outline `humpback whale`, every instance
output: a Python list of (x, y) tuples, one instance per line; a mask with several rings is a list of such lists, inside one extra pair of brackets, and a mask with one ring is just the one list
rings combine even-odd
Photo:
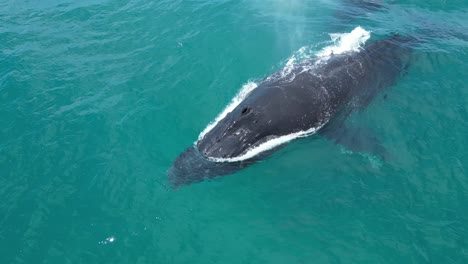
[[(338, 141), (340, 138), (334, 138), (347, 116), (354, 111), (364, 109), (382, 90), (395, 84), (408, 65), (411, 52), (410, 38), (395, 34), (372, 42), (356, 49), (337, 52), (333, 50), (322, 56), (292, 64), (287, 64), (285, 68), (265, 78), (257, 84), (252, 84), (240, 101), (230, 107), (202, 132), (198, 140), (178, 156), (167, 173), (170, 181), (176, 186), (198, 182), (204, 179), (233, 173), (269, 155), (293, 139), (308, 136), (316, 133)], [(354, 30), (363, 30), (361, 27)]]

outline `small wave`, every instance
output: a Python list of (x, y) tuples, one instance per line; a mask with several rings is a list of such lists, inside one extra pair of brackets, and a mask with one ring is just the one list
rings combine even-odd
[[(319, 62), (326, 61), (332, 54), (339, 54), (347, 52), (359, 52), (362, 46), (370, 37), (370, 32), (365, 30), (361, 27), (357, 27), (349, 33), (334, 33), (330, 34), (333, 45), (328, 46), (317, 52), (313, 52), (311, 48), (306, 46), (301, 48), (290, 57), (283, 68), (279, 73), (280, 78), (294, 79), (295, 75), (293, 71), (298, 62), (317, 56)], [(250, 159), (261, 153), (269, 150), (293, 140), (301, 137), (305, 137), (315, 133), (329, 120), (325, 120), (320, 126), (311, 128), (307, 130), (294, 133), (273, 138), (259, 145), (247, 150), (245, 153), (233, 158), (208, 158), (216, 162), (237, 162)], [(239, 93), (235, 96), (231, 102), (200, 134), (196, 143), (203, 138), (210, 131), (224, 118), (238, 106), (249, 94), (249, 93), (259, 86), (254, 82), (249, 82), (243, 85)], [(303, 71), (311, 69), (315, 65), (300, 65), (304, 68)], [(265, 79), (270, 80), (278, 77), (277, 73)]]

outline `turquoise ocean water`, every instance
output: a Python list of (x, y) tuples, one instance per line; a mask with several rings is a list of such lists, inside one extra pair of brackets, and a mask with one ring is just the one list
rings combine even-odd
[[(132, 1), (70, 1), (66, 0), (20, 1), (0, 0), (0, 263), (438, 263), (468, 263), (468, 4), (465, 0), (443, 1), (391, 1), (380, 11), (362, 13), (349, 22), (341, 19), (350, 9), (339, 2), (329, 0), (161, 1), (136, 0)], [(353, 153), (319, 136), (297, 140), (268, 158), (235, 174), (173, 190), (168, 187), (166, 172), (177, 155), (196, 140), (199, 134), (229, 102), (246, 82), (261, 79), (284, 66), (289, 57), (303, 47), (318, 51), (331, 43), (329, 33), (349, 32), (359, 25), (372, 33), (371, 41), (394, 33), (415, 36), (423, 42), (415, 51), (415, 59), (404, 76), (363, 111), (352, 115), (348, 121), (373, 130), (393, 158), (385, 163), (368, 153)]]

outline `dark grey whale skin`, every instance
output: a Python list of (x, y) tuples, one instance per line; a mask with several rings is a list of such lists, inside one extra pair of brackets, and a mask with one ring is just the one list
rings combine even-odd
[(336, 125), (329, 125), (343, 122), (352, 111), (365, 108), (382, 89), (392, 86), (405, 71), (411, 54), (411, 38), (394, 35), (384, 39), (375, 41), (367, 45), (359, 52), (353, 52), (331, 56), (328, 60), (322, 62), (308, 61), (295, 65), (291, 73), (283, 76), (278, 72), (266, 78), (231, 112), (200, 140), (195, 145), (188, 148), (176, 159), (168, 172), (169, 179), (175, 187), (201, 181), (205, 179), (233, 173), (267, 156), (279, 148), (267, 151), (247, 160), (236, 162), (214, 162), (208, 158), (234, 158), (246, 153), (249, 148), (259, 145), (272, 137), (276, 137), (327, 125), (320, 129), (319, 134), (326, 134), (332, 131)]

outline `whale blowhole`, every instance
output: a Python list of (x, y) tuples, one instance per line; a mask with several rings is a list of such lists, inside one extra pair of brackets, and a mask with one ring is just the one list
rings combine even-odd
[(242, 112), (241, 110), (241, 115), (245, 115), (249, 113), (250, 113), (251, 109), (248, 105), (247, 107), (243, 108)]

